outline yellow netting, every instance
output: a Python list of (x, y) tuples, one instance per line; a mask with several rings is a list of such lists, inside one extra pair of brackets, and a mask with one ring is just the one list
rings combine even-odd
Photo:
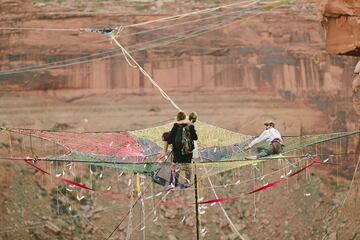
[[(3, 143), (0, 148), (0, 157), (10, 158), (15, 156), (22, 157), (43, 157), (43, 160), (55, 161), (80, 162), (92, 165), (112, 167), (121, 169), (125, 171), (132, 172), (151, 174), (169, 163), (169, 161), (163, 162), (157, 159), (163, 144), (161, 138), (163, 133), (171, 130), (173, 123), (169, 123), (157, 127), (146, 129), (120, 133), (94, 133), (90, 134), (43, 131), (27, 131), (22, 129), (3, 131), (0, 139)], [(332, 140), (349, 136), (355, 134), (359, 134), (359, 130), (350, 132), (344, 132), (325, 134), (301, 136), (284, 137), (285, 148), (282, 155), (274, 155), (257, 160), (244, 160), (248, 155), (255, 155), (255, 147), (264, 146), (268, 143), (263, 142), (254, 146), (250, 151), (244, 151), (243, 149), (253, 137), (241, 134), (200, 122), (196, 122), (195, 126), (198, 136), (198, 142), (200, 159), (195, 159), (196, 167), (207, 167), (207, 173), (201, 176), (215, 175), (222, 172), (267, 160), (271, 160), (283, 158), (287, 158), (291, 155), (295, 155), (296, 151), (305, 149), (304, 153), (312, 153), (312, 147), (316, 144)], [(121, 146), (125, 150), (124, 154), (117, 156), (110, 154), (104, 154), (103, 151), (96, 151), (103, 154), (97, 154), (93, 151), (102, 147), (119, 149)], [(128, 152), (133, 152), (133, 148), (140, 149), (143, 155), (139, 157), (126, 154)], [(64, 147), (59, 141), (59, 137), (70, 140), (71, 145), (64, 143)], [(93, 136), (97, 136), (99, 142), (93, 141)], [(108, 139), (104, 135), (117, 137)], [(47, 140), (39, 137), (47, 135)], [(68, 148), (69, 151), (63, 151)], [(300, 158), (302, 156), (293, 156)], [(75, 146), (75, 150), (71, 148)], [(115, 151), (108, 151), (111, 153)]]
[[(223, 146), (227, 146), (232, 144), (244, 142), (250, 140), (253, 136), (245, 135), (241, 134), (217, 127), (202, 122), (198, 122), (194, 125), (197, 132), (198, 138), (198, 144), (199, 148), (203, 148), (219, 146), (219, 147)], [(163, 133), (171, 130), (173, 123), (169, 123), (164, 125), (152, 128), (141, 130), (131, 131), (130, 133), (138, 137), (142, 137), (150, 139), (156, 142), (161, 145), (162, 145), (161, 137)]]

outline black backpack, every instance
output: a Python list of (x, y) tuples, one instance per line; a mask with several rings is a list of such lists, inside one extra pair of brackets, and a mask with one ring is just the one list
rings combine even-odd
[(191, 154), (194, 149), (194, 144), (192, 139), (191, 136), (189, 125), (185, 125), (179, 124), (179, 126), (176, 133), (175, 140), (175, 147), (180, 150), (181, 154), (184, 155)]

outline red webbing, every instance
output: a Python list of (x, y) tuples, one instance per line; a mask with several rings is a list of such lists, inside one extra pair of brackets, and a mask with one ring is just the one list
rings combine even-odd
[(46, 171), (37, 166), (30, 161), (29, 160), (25, 160), (26, 163), (31, 166), (45, 174), (49, 175), (51, 174)]
[(250, 194), (255, 193), (266, 189), (269, 188), (273, 187), (275, 185), (284, 181), (288, 179), (289, 178), (282, 178), (276, 181), (261, 187), (252, 191), (247, 194)]
[(58, 178), (65, 182), (69, 183), (69, 184), (73, 185), (86, 189), (93, 191), (94, 191), (94, 190), (88, 187), (84, 184), (78, 183), (69, 179), (65, 178), (61, 176), (58, 176), (60, 177), (56, 177)]
[(242, 197), (240, 196), (233, 196), (231, 197), (220, 198), (204, 201), (197, 203), (200, 204), (207, 204), (219, 202), (222, 202), (236, 199)]
[(315, 162), (316, 161), (312, 161), (309, 165), (306, 161), (306, 166), (291, 174), (288, 176), (290, 177), (294, 176), (307, 169), (312, 166)]
[[(142, 199), (131, 198), (125, 197), (121, 197), (119, 194), (115, 195), (112, 193), (100, 191), (101, 192), (97, 191), (103, 195), (110, 195), (114, 198), (120, 200), (133, 201), (140, 202), (146, 204), (165, 205), (171, 205), (186, 204), (183, 202), (167, 202), (157, 201), (159, 202), (146, 201)], [(30, 161), (29, 160), (25, 160), (26, 163), (45, 174), (46, 174), (59, 179), (69, 184), (82, 188), (93, 191), (96, 191), (88, 187), (84, 184), (79, 183), (63, 177), (59, 176), (60, 177), (53, 176), (48, 172), (37, 166)]]
[[(147, 204), (165, 205), (169, 205), (186, 204), (183, 202), (164, 202), (160, 201), (156, 202), (146, 201), (142, 199), (131, 198), (125, 197), (120, 197), (119, 195), (114, 198), (119, 200), (135, 201)], [(49, 173), (41, 168), (37, 166), (27, 157), (14, 157), (7, 159), (14, 160), (23, 160), (29, 165), (41, 172), (50, 176), (54, 177)], [(309, 168), (315, 164), (321, 164), (338, 165), (334, 163), (330, 163), (322, 162), (314, 159), (308, 164), (307, 162), (306, 166), (300, 169), (289, 175), (291, 177), (296, 175)], [(252, 194), (272, 187), (288, 179), (288, 177), (284, 177), (271, 183), (256, 189), (247, 194)], [(227, 197), (208, 200), (197, 203), (199, 204), (210, 204), (212, 203), (223, 202), (240, 198), (242, 196), (234, 196), (230, 197)], [(62, 177), (55, 177), (65, 182), (78, 187), (94, 191), (94, 190), (88, 187), (84, 184), (78, 183), (69, 179)], [(102, 192), (101, 190), (102, 195), (110, 195), (114, 197), (114, 193)]]
[[(283, 177), (285, 178), (280, 178), (280, 179), (271, 183), (261, 187), (250, 192), (247, 194), (252, 194), (258, 192), (272, 187), (288, 179), (287, 177)], [(333, 163), (326, 163), (313, 159), (311, 163), (309, 165), (307, 162), (306, 166), (289, 175), (289, 177), (290, 177), (294, 176), (307, 169), (313, 165), (318, 163), (319, 164), (326, 164), (337, 165)], [(222, 202), (231, 200), (236, 199), (241, 197), (239, 196), (231, 196), (233, 197), (218, 198), (200, 202), (199, 204), (207, 204), (211, 203)]]
[[(82, 188), (94, 191), (94, 190), (88, 187), (84, 184), (78, 183), (69, 179), (59, 176), (60, 177), (58, 177), (56, 176), (54, 177), (68, 183), (72, 185), (77, 186), (81, 188)], [(45, 174), (49, 175), (53, 177), (50, 173), (37, 166), (31, 162), (26, 160), (25, 161), (26, 163), (38, 170)]]

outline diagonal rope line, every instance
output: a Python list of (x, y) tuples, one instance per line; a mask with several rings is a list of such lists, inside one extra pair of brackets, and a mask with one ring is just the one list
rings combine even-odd
[[(221, 209), (229, 223), (234, 232), (239, 236), (241, 240), (246, 240), (246, 238), (240, 234), (240, 233), (237, 229), (228, 215), (221, 202), (218, 202), (219, 205)], [(212, 190), (216, 198), (219, 198), (213, 186), (213, 184), (209, 176), (207, 177)], [(208, 171), (206, 167), (204, 167), (206, 173), (208, 174)]]
[[(0, 75), (5, 75), (18, 73), (25, 72), (29, 72), (56, 68), (63, 67), (90, 62), (94, 60), (101, 60), (114, 57), (122, 54), (115, 50), (106, 51), (94, 53), (84, 56), (56, 62), (34, 66), (28, 66), (20, 68), (0, 72)], [(134, 50), (129, 52), (134, 52), (148, 49), (149, 48), (156, 47), (169, 44), (176, 41), (176, 39), (182, 40), (183, 38), (180, 39), (180, 37), (186, 36), (187, 33), (191, 38), (191, 31), (187, 30), (182, 32), (172, 35), (165, 37), (163, 37), (143, 43), (139, 44), (135, 44), (130, 47)], [(150, 43), (155, 43), (157, 42), (159, 43), (150, 46)], [(126, 34), (121, 36), (131, 36)], [(137, 45), (143, 46), (139, 48)], [(204, 26), (202, 30), (204, 31)], [(196, 31), (197, 29), (193, 30)], [(207, 32), (202, 32), (205, 33)], [(138, 33), (133, 33), (136, 34)]]
[[(29, 72), (43, 70), (56, 68), (65, 67), (77, 64), (81, 64), (90, 62), (94, 60), (101, 60), (111, 58), (121, 54), (117, 53), (114, 53), (114, 51), (107, 51), (107, 52), (92, 54), (91, 55), (75, 59), (66, 60), (59, 62), (48, 64), (41, 65), (37, 68), (27, 67), (21, 69), (17, 69), (4, 72), (0, 72), (0, 75), (5, 75), (24, 72)], [(233, 22), (227, 23), (223, 23), (219, 24), (213, 28), (197, 30), (195, 33), (191, 33), (187, 35), (184, 33), (182, 37), (180, 34), (173, 35), (177, 38), (166, 41), (132, 50), (131, 52), (135, 52), (166, 45), (183, 40), (187, 39), (219, 29), (239, 22), (243, 20), (246, 20), (250, 18), (255, 17), (263, 13), (264, 12), (262, 12), (255, 14), (243, 19), (233, 19)], [(282, 6), (286, 2), (282, 1), (278, 1), (275, 3), (280, 3), (281, 5), (272, 8), (269, 10), (273, 10)], [(110, 54), (104, 56), (96, 57), (89, 59), (81, 60), (80, 59), (89, 57), (99, 55), (103, 55), (105, 54)], [(69, 62), (77, 60), (78, 59), (80, 61), (74, 62)], [(140, 44), (144, 46), (144, 43)], [(153, 40), (149, 42), (154, 42)], [(135, 44), (133, 47), (137, 46)], [(176, 36), (180, 35), (180, 37)]]
[(208, 13), (219, 10), (224, 8), (228, 8), (233, 7), (237, 5), (240, 5), (241, 7), (241, 4), (250, 2), (250, 3), (254, 2), (253, 3), (261, 2), (259, 0), (253, 1), (254, 0), (250, 1), (248, 0), (246, 1), (242, 1), (226, 5), (223, 5), (211, 8), (199, 10), (200, 11), (195, 11), (177, 15), (163, 18), (147, 21), (140, 23), (128, 25), (125, 27), (135, 27), (145, 25), (151, 23), (167, 21), (176, 20), (185, 17), (198, 14)]
[[(176, 20), (186, 17), (196, 15), (204, 14), (213, 12), (222, 9), (230, 8), (235, 7), (243, 7), (243, 4), (250, 3), (254, 4), (262, 2), (261, 1), (259, 0), (242, 0), (244, 1), (240, 1), (233, 3), (229, 4), (221, 5), (214, 7), (204, 9), (185, 13), (180, 14), (156, 19), (133, 24), (131, 24), (124, 26), (125, 28), (136, 27), (146, 25), (153, 23), (157, 23), (162, 22)], [(31, 31), (29, 30), (40, 31), (78, 31), (82, 29), (83, 28), (55, 28), (25, 27), (0, 27), (0, 30), (26, 30)], [(268, 3), (265, 1), (263, 1), (264, 3)]]
[(358, 159), (354, 172), (349, 188), (349, 189), (341, 205), (341, 208), (343, 208), (348, 197), (352, 189), (353, 184), (357, 173), (360, 162), (360, 154), (358, 158)]
[[(128, 52), (116, 39), (114, 36), (115, 35), (111, 35), (112, 40), (115, 42), (118, 47), (120, 47), (120, 48), (124, 54), (124, 56), (127, 56), (136, 66), (144, 75), (159, 91), (163, 97), (171, 103), (178, 111), (182, 111), (180, 107), (169, 97), (166, 93), (152, 78), (138, 63)], [(126, 61), (131, 65), (129, 66), (133, 66), (128, 60)]]

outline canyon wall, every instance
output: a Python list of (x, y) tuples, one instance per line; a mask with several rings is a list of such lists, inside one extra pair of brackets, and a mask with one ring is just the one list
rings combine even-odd
[[(188, 90), (201, 89), (227, 89), (242, 88), (256, 90), (267, 88), (297, 94), (301, 92), (335, 92), (345, 90), (344, 85), (351, 86), (352, 71), (356, 63), (353, 58), (330, 56), (324, 51), (323, 31), (318, 21), (319, 15), (312, 4), (303, 4), (280, 8), (229, 26), (202, 35), (198, 37), (169, 45), (137, 52), (134, 56), (163, 88)], [(128, 66), (115, 44), (110, 43), (109, 37), (94, 33), (82, 33), (75, 30), (84, 27), (96, 27), (137, 22), (147, 18), (151, 19), (159, 16), (125, 16), (121, 14), (108, 15), (91, 13), (87, 14), (44, 13), (44, 11), (33, 15), (24, 15), (11, 24), (20, 27), (46, 26), (52, 28), (72, 29), (74, 31), (43, 31), (1, 30), (1, 67), (0, 80), (9, 87), (15, 84), (24, 89), (75, 88), (106, 89), (117, 89), (127, 91), (149, 90), (150, 84), (135, 70)], [(152, 33), (151, 38), (147, 35), (134, 35), (123, 40), (125, 47), (135, 44), (139, 46), (149, 40), (161, 38), (185, 30), (187, 26), (181, 26), (174, 29)], [(15, 74), (6, 74), (8, 70), (19, 69), (30, 66), (40, 66), (36, 71), (27, 69)], [(51, 69), (55, 61), (64, 67)], [(100, 52), (111, 51), (108, 55)], [(36, 5), (29, 9), (37, 9)], [(75, 64), (84, 61), (88, 63)]]
[[(271, 10), (245, 14), (242, 9), (227, 9), (216, 12), (220, 17), (214, 14), (185, 17), (173, 21), (156, 23), (126, 29), (119, 33), (118, 41), (132, 52), (133, 56), (166, 91), (223, 91), (246, 90), (251, 94), (265, 95), (270, 90), (290, 101), (299, 98), (304, 99), (312, 106), (333, 116), (348, 114), (351, 121), (357, 121), (352, 108), (348, 103), (352, 96), (353, 70), (358, 59), (350, 56), (329, 55), (325, 48), (325, 33), (320, 23), (321, 15), (317, 5), (308, 0)], [(0, 60), (1, 64), (0, 81), (2, 90), (30, 90), (73, 89), (93, 91), (113, 90), (125, 93), (157, 93), (157, 91), (137, 69), (132, 68), (121, 54), (120, 49), (110, 41), (109, 36), (92, 32), (84, 32), (79, 29), (128, 25), (167, 16), (169, 12), (187, 12), (211, 6), (211, 4), (188, 1), (186, 5), (175, 1), (147, 1), (134, 3), (126, 2), (81, 2), (35, 1), (9, 1), (1, 5), (10, 16), (1, 18), (1, 27), (14, 27), (19, 29), (7, 30), (2, 28), (0, 36)], [(184, 32), (190, 33), (207, 25), (207, 32), (181, 41), (173, 37)], [(168, 37), (175, 41), (156, 47), (145, 47), (156, 41), (161, 44)], [(33, 29), (37, 27), (47, 28), (39, 30)], [(158, 28), (161, 31), (150, 31)]]
[[(360, 2), (355, 0), (332, 0), (324, 2), (322, 24), (325, 30), (326, 36), (326, 50), (330, 53), (360, 57)], [(352, 98), (356, 112), (360, 115), (360, 95), (359, 70), (354, 71), (353, 90), (353, 96)]]
[(322, 23), (324, 27), (326, 34), (326, 48), (329, 53), (338, 54), (342, 54), (354, 56), (359, 56), (360, 52), (360, 5), (359, 1), (355, 0), (333, 0), (327, 1), (324, 5), (323, 14), (323, 18)]

